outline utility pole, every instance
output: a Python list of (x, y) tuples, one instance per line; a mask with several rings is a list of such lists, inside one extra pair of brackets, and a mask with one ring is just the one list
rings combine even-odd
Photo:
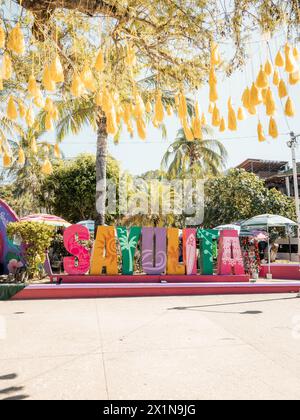
[(299, 264), (300, 262), (300, 203), (299, 192), (298, 177), (297, 162), (296, 153), (296, 149), (298, 145), (298, 139), (300, 135), (295, 135), (295, 133), (291, 131), (290, 136), (291, 140), (287, 143), (289, 148), (291, 148), (292, 154), (293, 179), (294, 183), (295, 201), (297, 218), (298, 228), (298, 252)]

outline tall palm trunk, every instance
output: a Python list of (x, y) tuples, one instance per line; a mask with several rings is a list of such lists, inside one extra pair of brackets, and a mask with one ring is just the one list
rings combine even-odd
[(96, 179), (97, 183), (96, 192), (96, 206), (97, 214), (95, 222), (95, 227), (97, 231), (98, 226), (102, 226), (105, 224), (106, 202), (106, 190), (107, 182), (106, 178), (107, 174), (107, 164), (108, 146), (106, 124), (106, 118), (102, 113), (98, 119), (97, 143), (96, 166)]

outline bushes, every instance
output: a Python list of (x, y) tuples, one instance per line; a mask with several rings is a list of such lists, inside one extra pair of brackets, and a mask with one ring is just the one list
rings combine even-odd
[(19, 222), (8, 224), (7, 229), (8, 236), (12, 241), (16, 236), (24, 246), (24, 257), (28, 274), (31, 279), (40, 275), (42, 271), (42, 267), (45, 262), (46, 256), (46, 252), (50, 245), (54, 234), (54, 228), (45, 224), (30, 222)]

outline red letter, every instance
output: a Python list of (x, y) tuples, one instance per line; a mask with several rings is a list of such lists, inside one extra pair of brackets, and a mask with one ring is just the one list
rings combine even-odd
[(90, 235), (89, 231), (86, 227), (79, 225), (73, 225), (65, 230), (64, 235), (64, 243), (66, 250), (74, 257), (68, 257), (64, 258), (64, 271), (70, 275), (82, 275), (86, 274), (89, 270), (90, 266), (90, 255), (88, 250), (83, 246), (78, 243), (78, 241), (87, 241), (90, 239)]

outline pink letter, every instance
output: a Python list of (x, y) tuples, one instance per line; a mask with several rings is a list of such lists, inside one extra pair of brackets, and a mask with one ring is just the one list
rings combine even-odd
[(90, 255), (88, 250), (83, 246), (78, 243), (78, 241), (87, 241), (90, 239), (90, 235), (89, 231), (86, 227), (79, 225), (72, 225), (64, 231), (64, 243), (66, 250), (74, 257), (68, 257), (64, 258), (64, 269), (67, 274), (72, 275), (82, 275), (86, 274), (89, 270), (90, 266)]
[(183, 251), (184, 259), (186, 266), (186, 274), (189, 275), (197, 275), (197, 253), (196, 238), (197, 230), (195, 229), (184, 229), (183, 232)]
[(244, 264), (240, 244), (238, 232), (235, 230), (229, 230), (227, 231), (221, 231), (220, 234), (219, 250), (218, 263), (218, 275), (245, 275)]

